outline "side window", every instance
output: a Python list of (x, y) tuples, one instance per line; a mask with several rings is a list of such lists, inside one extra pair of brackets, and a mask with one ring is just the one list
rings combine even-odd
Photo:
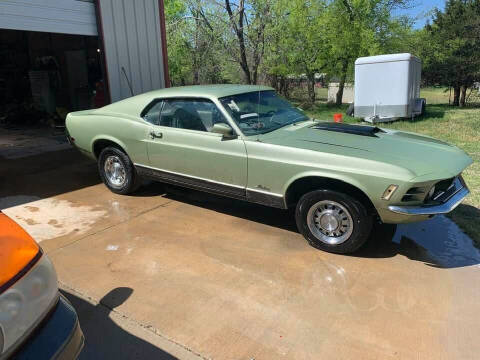
[(162, 108), (163, 102), (164, 101), (159, 101), (153, 105), (146, 113), (143, 117), (144, 117), (145, 120), (154, 125), (160, 125), (160, 113)]
[(210, 131), (215, 123), (226, 123), (226, 121), (222, 114), (214, 103), (208, 100), (202, 99), (166, 99), (160, 115), (159, 125), (199, 131)]

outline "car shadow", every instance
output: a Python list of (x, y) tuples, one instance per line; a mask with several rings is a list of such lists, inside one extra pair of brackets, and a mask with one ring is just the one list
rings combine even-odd
[[(404, 256), (411, 260), (422, 262), (428, 266), (448, 269), (476, 265), (480, 264), (480, 251), (474, 241), (466, 234), (449, 218), (445, 216), (438, 216), (430, 220), (418, 223), (399, 225), (376, 225), (367, 243), (359, 251), (349, 256), (371, 258), (386, 258), (398, 256)], [(206, 209), (298, 233), (293, 211), (273, 208), (218, 196), (198, 191), (160, 183), (151, 182), (142, 188), (141, 196), (150, 196), (161, 195), (169, 199), (200, 207)]]
[(369, 240), (364, 247), (350, 256), (370, 258), (385, 258), (397, 256), (404, 256), (411, 260), (422, 262), (428, 266), (445, 269), (480, 265), (480, 251), (474, 241), (457, 226), (452, 220), (445, 216), (438, 216), (433, 219), (417, 223), (397, 225), (377, 225)]
[(109, 316), (110, 312), (127, 300), (129, 296), (133, 293), (133, 289), (125, 287), (120, 287), (112, 290), (101, 299), (99, 304), (94, 305), (65, 290), (60, 290), (63, 295), (72, 303), (78, 315), (80, 324), (85, 337), (85, 345), (78, 359), (114, 359), (118, 360), (127, 359), (148, 359), (171, 360), (178, 359), (167, 352), (132, 334), (115, 323)]
[(224, 214), (237, 217), (294, 232), (298, 232), (296, 226), (293, 212), (238, 200), (181, 187), (157, 182), (149, 182), (136, 192), (135, 196), (157, 196), (161, 195), (168, 199), (185, 203)]

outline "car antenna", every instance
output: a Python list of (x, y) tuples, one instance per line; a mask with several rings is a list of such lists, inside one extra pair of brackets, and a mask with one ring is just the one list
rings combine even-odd
[(134, 96), (134, 92), (133, 91), (132, 86), (127, 75), (124, 67), (122, 65), (122, 68), (121, 68), (125, 77), (131, 93), (131, 96)]

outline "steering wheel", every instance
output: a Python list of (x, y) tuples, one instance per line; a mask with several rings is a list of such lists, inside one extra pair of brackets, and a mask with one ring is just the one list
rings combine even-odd
[(277, 112), (273, 110), (271, 110), (266, 113), (267, 116), (271, 116), (270, 117), (269, 121), (274, 123), (282, 125), (281, 124), (281, 123), (277, 121), (272, 120), (274, 119), (274, 118), (277, 114)]

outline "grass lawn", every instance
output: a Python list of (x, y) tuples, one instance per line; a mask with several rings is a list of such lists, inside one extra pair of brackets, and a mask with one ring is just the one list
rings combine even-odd
[[(421, 90), (421, 96), (427, 98), (427, 106), (425, 115), (412, 121), (408, 120), (380, 124), (381, 127), (396, 129), (419, 133), (434, 137), (455, 145), (466, 151), (475, 162), (462, 173), (471, 191), (469, 197), (449, 216), (480, 246), (480, 108), (455, 108), (448, 105), (449, 92), (441, 88), (427, 88)], [(345, 115), (345, 111), (348, 105), (344, 105), (340, 107), (332, 106), (320, 102), (305, 111), (312, 117), (324, 120), (332, 120), (334, 113), (343, 113), (344, 122), (351, 123), (359, 123), (358, 119)]]

